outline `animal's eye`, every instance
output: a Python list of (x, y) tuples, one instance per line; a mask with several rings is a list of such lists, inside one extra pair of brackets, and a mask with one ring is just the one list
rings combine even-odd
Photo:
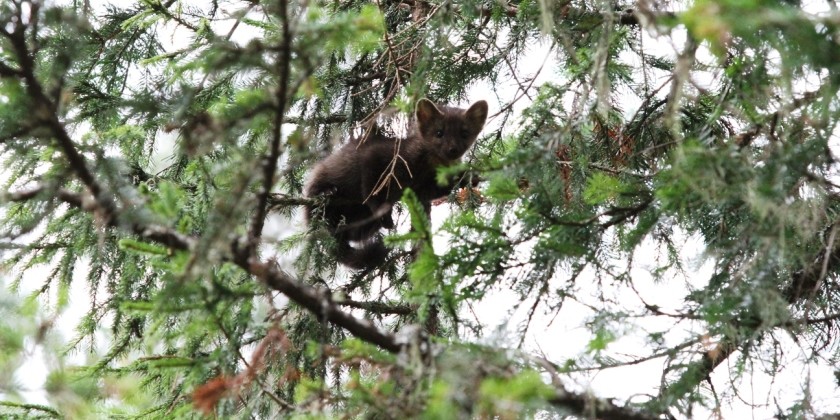
[(442, 138), (443, 136), (443, 130), (437, 130), (435, 134), (437, 136), (435, 137)]

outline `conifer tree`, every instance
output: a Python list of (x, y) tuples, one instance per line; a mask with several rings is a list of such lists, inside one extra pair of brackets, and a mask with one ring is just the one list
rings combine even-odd
[[(23, 418), (236, 418), (345, 417), (383, 418), (558, 417), (613, 419), (688, 418), (722, 413), (744, 402), (739, 387), (754, 374), (770, 380), (796, 369), (826, 369), (838, 360), (840, 281), (840, 183), (837, 164), (840, 112), (840, 14), (834, 1), (696, 0), (686, 2), (361, 0), (332, 1), (211, 1), (143, 0), (127, 6), (21, 0), (0, 2), (0, 153), (3, 163), (0, 230), (5, 284), (0, 305), (0, 416)], [(491, 101), (491, 121), (461, 166), (439, 169), (439, 179), (462, 176), (456, 189), (429, 215), (410, 190), (394, 210), (399, 229), (387, 233), (388, 259), (375, 268), (353, 272), (335, 263), (336, 243), (317, 220), (303, 224), (303, 207), (321, 205), (323, 198), (303, 196), (308, 170), (350, 138), (375, 129), (405, 137), (416, 102), (423, 97), (446, 105)], [(586, 388), (589, 375), (641, 364), (652, 366), (657, 386), (617, 397)], [(797, 397), (755, 404), (781, 418), (813, 418), (837, 409), (813, 397), (811, 375), (798, 375)], [(568, 330), (550, 329), (556, 349), (536, 348), (533, 322), (578, 319), (588, 338), (584, 348), (565, 348)], [(19, 363), (35, 350), (46, 355), (45, 403), (30, 400), (20, 385)], [(513, 335), (495, 339), (484, 308), (495, 295), (505, 296), (520, 316)], [(65, 341), (54, 324), (74, 306), (85, 313)], [(622, 343), (643, 343), (633, 354)]]

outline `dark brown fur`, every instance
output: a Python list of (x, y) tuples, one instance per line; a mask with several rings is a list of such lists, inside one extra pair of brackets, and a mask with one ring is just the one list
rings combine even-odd
[[(437, 167), (453, 165), (474, 143), (484, 124), (488, 109), (486, 101), (478, 101), (468, 109), (435, 106), (430, 100), (422, 99), (417, 104), (415, 115), (416, 123), (409, 137), (400, 141), (374, 130), (363, 143), (357, 139), (351, 140), (340, 149), (316, 165), (306, 191), (308, 197), (324, 195), (328, 198), (324, 207), (308, 208), (308, 217), (323, 217), (328, 228), (338, 242), (338, 260), (349, 267), (357, 269), (377, 266), (388, 254), (378, 233), (381, 228), (393, 229), (392, 205), (400, 199), (404, 188), (411, 188), (428, 210), (432, 200), (449, 195), (454, 185), (439, 185), (436, 181)], [(351, 247), (350, 241), (362, 242), (359, 248)]]

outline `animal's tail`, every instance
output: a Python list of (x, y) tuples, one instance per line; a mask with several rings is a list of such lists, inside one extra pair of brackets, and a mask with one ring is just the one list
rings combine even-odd
[(362, 242), (359, 248), (352, 247), (349, 242), (339, 240), (337, 258), (338, 262), (352, 269), (358, 270), (372, 268), (381, 265), (385, 260), (389, 251), (384, 244), (381, 236), (377, 235), (366, 241)]

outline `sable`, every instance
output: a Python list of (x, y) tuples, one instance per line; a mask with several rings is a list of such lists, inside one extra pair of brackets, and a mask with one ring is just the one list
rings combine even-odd
[[(486, 101), (478, 101), (467, 109), (439, 106), (423, 98), (416, 104), (415, 123), (408, 138), (402, 139), (387, 136), (375, 129), (362, 141), (356, 137), (316, 165), (306, 191), (306, 197), (324, 196), (326, 200), (322, 207), (307, 207), (307, 217), (310, 222), (315, 217), (323, 218), (328, 229), (338, 243), (337, 260), (343, 264), (354, 269), (370, 268), (379, 265), (389, 253), (379, 234), (380, 228), (393, 229), (392, 206), (400, 199), (405, 188), (411, 188), (428, 211), (431, 201), (448, 195), (454, 187), (454, 181), (440, 186), (436, 180), (437, 168), (455, 164), (473, 144), (484, 125), (488, 112)], [(350, 241), (360, 242), (359, 248), (351, 246)]]

